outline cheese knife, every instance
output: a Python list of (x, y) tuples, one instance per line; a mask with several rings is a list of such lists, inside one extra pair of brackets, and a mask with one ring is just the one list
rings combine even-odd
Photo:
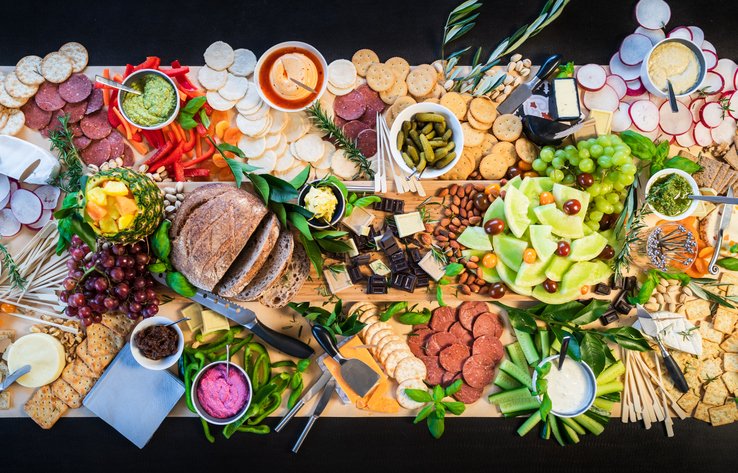
[(647, 334), (655, 334), (652, 338), (657, 342), (667, 371), (675, 386), (680, 392), (685, 393), (689, 391), (689, 387), (685, 377), (680, 368), (675, 361), (664, 345), (661, 339), (661, 333), (651, 315), (642, 305), (637, 304), (637, 316), (641, 323), (643, 330)]
[[(274, 348), (288, 355), (300, 358), (307, 358), (315, 352), (310, 346), (299, 340), (274, 330), (260, 322), (253, 311), (231, 301), (204, 290), (198, 288), (195, 293), (190, 299), (218, 313), (248, 329)], [(163, 285), (168, 286), (162, 273), (152, 273), (153, 278)]]
[(329, 371), (324, 371), (322, 375), (305, 391), (301, 397), (292, 408), (283, 418), (275, 428), (274, 431), (277, 432), (281, 431), (284, 427), (297, 413), (300, 409), (314, 397), (317, 393), (321, 391), (332, 378), (332, 376)]
[(23, 366), (7, 376), (7, 377), (0, 385), (0, 393), (6, 389), (11, 386), (14, 382), (18, 380), (18, 379), (31, 371), (31, 365), (23, 365)]
[[(723, 207), (720, 222), (720, 224), (717, 236), (717, 246), (713, 254), (709, 263), (708, 270), (710, 274), (715, 275), (719, 272), (719, 268), (716, 263), (718, 257), (720, 253), (720, 246), (722, 243), (725, 230), (730, 226), (733, 210), (733, 203), (725, 203)], [(733, 188), (729, 187), (726, 197), (731, 200), (734, 196)]]
[(301, 433), (292, 449), (292, 453), (297, 453), (303, 442), (314, 424), (323, 412), (329, 401), (336, 387), (336, 382), (332, 377), (324, 388), (322, 393), (315, 408), (302, 432)]
[(531, 96), (533, 92), (541, 83), (544, 80), (556, 70), (561, 61), (562, 56), (558, 54), (554, 54), (547, 59), (541, 66), (535, 76), (529, 81), (518, 86), (498, 107), (499, 114), (511, 114)]
[(379, 376), (374, 370), (361, 360), (353, 358), (347, 358), (343, 357), (336, 346), (335, 342), (331, 333), (325, 327), (315, 324), (312, 329), (312, 333), (317, 342), (326, 352), (332, 358), (339, 363), (341, 375), (351, 389), (360, 397), (364, 397), (374, 386), (379, 381)]

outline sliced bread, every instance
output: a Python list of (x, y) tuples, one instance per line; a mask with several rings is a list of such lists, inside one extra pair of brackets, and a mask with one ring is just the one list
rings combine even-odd
[(260, 270), (250, 283), (238, 294), (233, 298), (243, 301), (252, 301), (256, 300), (267, 290), (275, 284), (284, 273), (291, 260), (295, 245), (294, 239), (292, 233), (287, 229), (282, 229), (276, 245)]
[(194, 210), (210, 200), (217, 197), (222, 194), (229, 191), (236, 191), (237, 189), (231, 185), (217, 183), (215, 184), (208, 184), (197, 188), (191, 192), (187, 193), (185, 198), (180, 207), (177, 211), (171, 225), (170, 232), (172, 239), (178, 235), (184, 223), (189, 217)]
[(253, 279), (262, 267), (274, 248), (279, 236), (280, 230), (279, 221), (275, 214), (269, 213), (262, 221), (245, 246), (216, 288), (216, 292), (223, 297), (233, 297), (239, 294)]
[(306, 252), (302, 244), (298, 242), (295, 245), (291, 260), (284, 274), (278, 279), (277, 283), (273, 285), (265, 291), (259, 299), (261, 303), (269, 307), (276, 308), (284, 307), (302, 287), (310, 273), (311, 264)]

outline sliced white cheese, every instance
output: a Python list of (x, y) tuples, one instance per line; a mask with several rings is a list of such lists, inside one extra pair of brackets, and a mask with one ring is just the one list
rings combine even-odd
[(396, 215), (394, 217), (398, 231), (399, 237), (403, 238), (425, 230), (425, 226), (422, 220), (420, 213), (416, 211), (408, 213)]
[(360, 207), (355, 207), (350, 216), (343, 218), (342, 223), (358, 235), (367, 236), (370, 231), (370, 226), (375, 218), (374, 214)]
[(324, 275), (331, 293), (336, 294), (353, 286), (353, 282), (351, 280), (347, 270), (344, 268), (338, 271), (333, 271), (329, 269), (324, 270)]
[(428, 251), (424, 256), (418, 263), (418, 266), (422, 269), (432, 278), (436, 281), (440, 280), (445, 274), (445, 265), (434, 257), (432, 253)]
[(199, 329), (203, 326), (202, 309), (200, 305), (196, 303), (193, 303), (180, 310), (182, 317), (187, 317), (190, 319), (185, 322), (192, 333), (193, 332)]
[(553, 91), (556, 110), (553, 112), (556, 119), (574, 119), (580, 116), (580, 109), (578, 99), (578, 92), (575, 78), (562, 78), (553, 80)]
[(598, 135), (606, 135), (610, 134), (611, 130), (612, 120), (613, 116), (613, 112), (603, 110), (591, 109), (589, 117), (595, 119), (595, 128)]
[(660, 311), (651, 314), (653, 321), (651, 322), (645, 319), (636, 321), (633, 325), (633, 327), (652, 337), (656, 337), (657, 332), (661, 333), (663, 343), (668, 347), (674, 349), (698, 356), (702, 355), (702, 335), (690, 321), (680, 314), (666, 311)]
[(370, 267), (375, 274), (381, 276), (385, 276), (390, 274), (391, 272), (390, 268), (386, 266), (383, 262), (379, 260), (375, 260), (369, 264)]
[(206, 309), (201, 311), (202, 319), (202, 334), (204, 335), (221, 330), (228, 330), (230, 327), (228, 320), (223, 316), (209, 309)]

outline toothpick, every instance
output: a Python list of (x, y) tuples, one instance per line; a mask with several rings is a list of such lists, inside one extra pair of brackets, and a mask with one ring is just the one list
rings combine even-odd
[(621, 422), (628, 423), (628, 420), (630, 391), (628, 383), (630, 369), (628, 365), (629, 352), (621, 348), (621, 357), (624, 361), (626, 366), (625, 379), (624, 387), (623, 396), (621, 404)]
[(642, 367), (653, 381), (661, 390), (664, 395), (670, 400), (671, 404), (671, 408), (676, 415), (681, 419), (685, 419), (687, 416), (685, 412), (681, 408), (678, 404), (676, 400), (666, 389), (663, 384), (662, 379), (657, 376), (645, 363), (640, 357), (636, 357), (636, 362), (640, 363)]
[[(665, 390), (662, 389), (662, 401), (664, 408), (665, 413), (666, 411), (665, 426), (668, 437), (674, 437), (673, 425), (673, 421), (668, 413), (666, 401)], [(656, 352), (654, 352), (654, 360), (656, 365), (659, 381), (662, 382), (662, 377), (661, 373), (660, 364)]]
[(22, 319), (34, 322), (40, 324), (48, 325), (59, 329), (63, 331), (71, 333), (76, 335), (80, 332), (76, 328), (63, 325), (41, 319), (23, 314), (17, 313), (6, 313), (5, 314)]

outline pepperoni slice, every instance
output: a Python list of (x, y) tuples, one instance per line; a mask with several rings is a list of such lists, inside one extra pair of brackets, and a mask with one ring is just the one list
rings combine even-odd
[(426, 379), (430, 385), (434, 385), (441, 384), (445, 371), (440, 364), (438, 356), (423, 356), (419, 358), (424, 362), (427, 370)]
[(102, 109), (104, 103), (103, 96), (103, 90), (99, 89), (93, 88), (87, 103), (87, 108), (85, 114), (88, 115)]
[(368, 129), (368, 126), (364, 123), (358, 120), (350, 121), (343, 125), (342, 130), (345, 136), (351, 140), (356, 140), (360, 133)]
[(41, 84), (34, 98), (34, 100), (39, 107), (43, 110), (51, 112), (62, 109), (67, 102), (59, 95), (58, 85), (47, 81)]
[(377, 112), (382, 113), (386, 105), (381, 99), (378, 93), (370, 88), (367, 84), (363, 84), (356, 89), (356, 90), (362, 97), (367, 110), (371, 110), (372, 114), (376, 114)]
[(336, 115), (347, 120), (355, 120), (362, 116), (366, 109), (366, 105), (362, 94), (356, 90), (354, 90), (348, 94), (336, 97), (334, 104), (334, 110)]
[(78, 136), (80, 137), (75, 137), (71, 140), (76, 148), (81, 151), (88, 147), (91, 143), (93, 141), (89, 138), (85, 136)]
[(82, 120), (85, 115), (85, 112), (87, 108), (87, 102), (85, 101), (75, 103), (67, 103), (62, 109), (65, 114), (69, 116), (69, 123), (76, 123)]
[(121, 134), (117, 130), (113, 130), (105, 139), (109, 142), (111, 150), (110, 151), (110, 157), (113, 158), (121, 157), (123, 155), (125, 142)]
[[(64, 115), (63, 109), (60, 109), (53, 112), (51, 116), (48, 126), (46, 128), (48, 134), (52, 131), (61, 131), (62, 127), (59, 118)], [(72, 126), (70, 124), (70, 129)]]
[(472, 387), (480, 389), (489, 384), (493, 378), (494, 371), (484, 360), (480, 355), (474, 355), (468, 358), (467, 358), (462, 367), (462, 374), (464, 381)]
[(124, 166), (129, 167), (133, 165), (135, 160), (134, 158), (134, 154), (132, 149), (128, 144), (124, 144), (123, 160), (123, 164)]
[(426, 353), (429, 355), (438, 355), (440, 351), (449, 346), (455, 343), (458, 343), (458, 340), (451, 334), (447, 332), (437, 332), (429, 336), (428, 341), (426, 345)]
[(70, 103), (77, 103), (81, 102), (89, 97), (92, 90), (92, 83), (88, 77), (81, 73), (75, 73), (64, 82), (59, 85), (59, 95), (66, 101)]
[(459, 320), (464, 328), (472, 332), (474, 321), (477, 316), (488, 311), (488, 307), (486, 303), (479, 301), (475, 301), (473, 302), (465, 302), (460, 305), (458, 309), (459, 315)]
[(99, 166), (110, 159), (110, 145), (108, 141), (104, 139), (93, 141), (90, 145), (80, 152), (81, 157), (86, 164), (92, 164)]
[(484, 335), (474, 340), (472, 348), (472, 354), (478, 356), (490, 365), (494, 365), (502, 359), (504, 355), (504, 347), (498, 338), (488, 335)]
[(477, 338), (486, 335), (497, 337), (502, 334), (502, 328), (497, 314), (488, 312), (478, 316), (474, 322), (473, 331), (474, 338)]
[(359, 119), (361, 121), (366, 124), (369, 128), (374, 129), (376, 126), (377, 112), (368, 108), (365, 112)]
[(111, 133), (112, 128), (108, 120), (107, 115), (102, 110), (86, 116), (81, 120), (81, 128), (85, 135), (92, 139), (101, 139), (105, 138)]
[(467, 330), (462, 326), (460, 322), (456, 322), (449, 328), (449, 332), (455, 336), (459, 341), (459, 342), (471, 347), (474, 341), (474, 338), (471, 332)]
[(442, 367), (447, 371), (455, 373), (460, 372), (465, 361), (470, 355), (469, 349), (466, 345), (459, 343), (455, 343), (442, 350), (439, 355), (439, 361)]
[(429, 323), (430, 328), (437, 331), (447, 331), (456, 320), (456, 313), (453, 307), (443, 306), (434, 310)]
[(34, 100), (29, 100), (21, 107), (21, 111), (24, 113), (26, 125), (30, 128), (35, 130), (39, 130), (45, 127), (49, 124), (52, 114), (51, 112), (41, 109)]
[(371, 129), (365, 129), (358, 134), (357, 139), (357, 147), (362, 153), (365, 157), (371, 157), (375, 155), (377, 151), (377, 135), (375, 130)]
[(466, 383), (462, 383), (460, 389), (452, 396), (457, 400), (465, 404), (471, 404), (475, 402), (480, 399), (483, 393), (483, 389), (479, 388), (475, 388)]
[(425, 347), (427, 343), (429, 336), (435, 333), (433, 330), (425, 328), (427, 329), (420, 329), (416, 330), (411, 334), (407, 338), (407, 343), (411, 351), (416, 357), (420, 357), (425, 355)]
[(450, 385), (458, 379), (462, 377), (460, 373), (456, 373), (446, 372), (443, 377), (442, 380), (441, 384), (444, 388), (449, 386)]

